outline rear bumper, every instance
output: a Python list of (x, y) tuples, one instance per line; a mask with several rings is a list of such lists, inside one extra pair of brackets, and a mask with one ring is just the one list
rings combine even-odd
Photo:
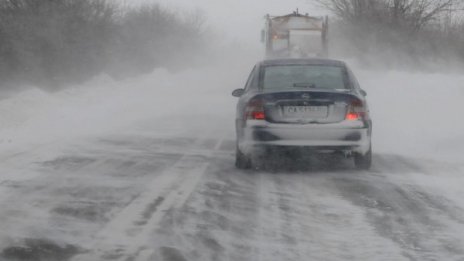
[(246, 126), (243, 126), (238, 132), (238, 147), (244, 153), (249, 154), (255, 149), (265, 147), (296, 147), (307, 148), (312, 150), (329, 151), (350, 151), (365, 154), (370, 148), (371, 133), (370, 126), (366, 126), (366, 124), (360, 121), (344, 121), (339, 123), (327, 124), (276, 124), (263, 121), (252, 121), (246, 121)]

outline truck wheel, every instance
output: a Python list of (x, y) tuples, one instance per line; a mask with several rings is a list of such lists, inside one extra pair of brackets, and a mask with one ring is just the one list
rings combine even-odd
[(240, 150), (237, 146), (236, 151), (236, 159), (235, 164), (236, 168), (241, 169), (250, 169), (252, 166), (251, 158), (248, 157), (240, 151)]
[(368, 170), (371, 168), (372, 162), (372, 149), (371, 147), (367, 153), (363, 155), (364, 154), (357, 153), (354, 155), (354, 159), (355, 167), (360, 170)]

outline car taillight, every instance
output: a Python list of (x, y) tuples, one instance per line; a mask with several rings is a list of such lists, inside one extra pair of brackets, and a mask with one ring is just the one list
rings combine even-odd
[(263, 120), (265, 119), (265, 115), (263, 101), (261, 100), (251, 100), (247, 106), (245, 113), (245, 118), (248, 120)]
[(346, 119), (349, 120), (357, 120), (359, 119), (359, 115), (356, 113), (349, 113), (346, 115)]
[(363, 120), (367, 119), (368, 113), (367, 115), (367, 110), (362, 101), (356, 100), (349, 105), (348, 110), (346, 116), (346, 120)]

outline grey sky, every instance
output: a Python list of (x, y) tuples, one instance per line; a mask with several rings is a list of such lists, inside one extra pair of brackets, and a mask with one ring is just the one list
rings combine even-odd
[(308, 13), (316, 15), (326, 14), (316, 8), (311, 0), (126, 0), (126, 3), (134, 4), (147, 3), (160, 3), (165, 6), (183, 11), (190, 11), (199, 9), (205, 12), (210, 27), (222, 33), (230, 39), (252, 44), (259, 42), (260, 32), (264, 23), (263, 16), (268, 13), (278, 15), (286, 14), (290, 13), (298, 7), (302, 13)]

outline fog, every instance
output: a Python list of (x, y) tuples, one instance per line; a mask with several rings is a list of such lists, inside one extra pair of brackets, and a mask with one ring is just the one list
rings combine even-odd
[(223, 0), (219, 1), (209, 0), (198, 0), (194, 1), (180, 0), (162, 0), (158, 1), (150, 0), (129, 1), (130, 4), (137, 5), (151, 3), (159, 3), (169, 8), (183, 11), (202, 10), (207, 18), (208, 26), (221, 35), (225, 35), (230, 41), (237, 41), (246, 45), (247, 47), (259, 49), (261, 47), (260, 42), (260, 32), (263, 28), (264, 22), (264, 17), (266, 14), (277, 15), (288, 14), (294, 11), (298, 8), (303, 12), (307, 12), (313, 15), (324, 15), (328, 12), (323, 10), (310, 0), (290, 0), (285, 2), (277, 0), (255, 0), (251, 1), (241, 0), (236, 1), (230, 0)]
[[(237, 98), (231, 96), (232, 90), (243, 87), (254, 64), (264, 58), (264, 46), (259, 42), (265, 14), (287, 14), (298, 8), (302, 13), (329, 14), (309, 1), (256, 0), (252, 1), (174, 0), (144, 1), (126, 0), (125, 5), (134, 7), (149, 3), (159, 3), (178, 19), (174, 23), (181, 32), (189, 15), (200, 10), (206, 18), (200, 30), (186, 38), (179, 34), (171, 35), (163, 30), (146, 38), (148, 16), (136, 12), (130, 23), (118, 16), (116, 35), (121, 42), (107, 44), (103, 58), (117, 58), (118, 63), (106, 60), (100, 69), (78, 80), (47, 87), (47, 81), (10, 81), (2, 91), (9, 91), (0, 100), (0, 257), (0, 261), (157, 260), (163, 261), (202, 260), (266, 260), (462, 260), (464, 256), (464, 188), (464, 123), (460, 120), (464, 107), (464, 77), (453, 64), (460, 64), (458, 54), (452, 59), (432, 57), (430, 63), (408, 57), (406, 63), (398, 45), (381, 54), (385, 59), (379, 60), (375, 47), (364, 55), (357, 55), (346, 36), (335, 33), (331, 41), (337, 42), (330, 57), (344, 60), (353, 70), (367, 94), (373, 125), (373, 167), (367, 171), (356, 171), (350, 158), (341, 157), (325, 160), (310, 156), (271, 158), (268, 167), (240, 171), (234, 167), (236, 145), (235, 123)], [(29, 65), (38, 66), (32, 58), (43, 57), (25, 49), (20, 55)], [(4, 61), (0, 69), (6, 71), (15, 66)], [(31, 42), (18, 37), (16, 41), (23, 44)], [(83, 53), (75, 52), (72, 57), (72, 62)], [(196, 45), (190, 45), (189, 37), (195, 37)], [(332, 31), (337, 32), (339, 23), (334, 22)], [(459, 45), (459, 39), (446, 43)], [(40, 79), (55, 81), (40, 74)], [(27, 67), (14, 72), (25, 73)]]

